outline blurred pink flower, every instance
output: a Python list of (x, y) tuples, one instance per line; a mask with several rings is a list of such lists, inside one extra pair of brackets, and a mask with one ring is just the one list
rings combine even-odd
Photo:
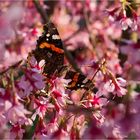
[(120, 77), (121, 78), (117, 78), (113, 80), (110, 80), (107, 82), (106, 83), (104, 86), (104, 87), (108, 92), (112, 92), (113, 94), (118, 96), (119, 97), (123, 97), (121, 96), (126, 95), (127, 91), (124, 87), (125, 85), (126, 87), (126, 80), (124, 80), (124, 79)]
[(18, 124), (12, 125), (12, 127), (10, 131), (10, 139), (18, 139), (16, 138), (21, 139), (23, 138), (23, 135), (25, 131), (22, 127), (21, 129), (21, 125), (17, 123)]
[(38, 74), (38, 70), (30, 69), (32, 70), (28, 69), (25, 69), (25, 75), (23, 75), (17, 84), (17, 88), (19, 91), (19, 93), (18, 93), (20, 97), (26, 97), (30, 95), (33, 90), (40, 90), (44, 88), (45, 87), (44, 76), (39, 73)]
[[(0, 114), (0, 127), (5, 126), (7, 122), (6, 116), (2, 114)], [(0, 132), (1, 134), (1, 130)]]
[(99, 129), (101, 128), (97, 126), (97, 122), (94, 118), (90, 123), (89, 125), (88, 123), (88, 126), (85, 131), (82, 137), (82, 139), (105, 139), (105, 136), (102, 130), (103, 129)]
[(22, 124), (24, 123), (29, 119), (25, 116), (31, 114), (31, 112), (27, 111), (28, 110), (24, 108), (23, 104), (19, 103), (14, 105), (11, 104), (13, 103), (7, 102), (5, 106), (5, 108), (7, 108), (6, 112), (5, 113), (6, 119), (13, 124), (19, 123), (20, 124), (21, 123)]
[(47, 136), (48, 132), (47, 127), (44, 121), (42, 120), (44, 119), (39, 118), (37, 125), (35, 129), (34, 137), (37, 138), (42, 137), (40, 136), (44, 136), (44, 138)]
[(29, 96), (32, 91), (33, 91), (33, 88), (31, 84), (28, 80), (27, 81), (25, 76), (22, 76), (22, 77), (18, 83), (18, 85), (19, 93), (18, 93), (20, 97), (25, 97)]
[(60, 128), (53, 133), (52, 134), (49, 138), (50, 139), (65, 139), (69, 137), (67, 132)]

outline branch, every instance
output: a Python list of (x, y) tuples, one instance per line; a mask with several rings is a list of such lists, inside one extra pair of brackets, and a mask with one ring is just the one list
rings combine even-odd
[(76, 35), (82, 30), (80, 28), (77, 30), (68, 37), (62, 41), (64, 42), (64, 43), (68, 41)]
[(1, 72), (0, 71), (0, 75), (2, 75), (11, 69), (13, 69), (17, 67), (21, 64), (23, 60), (20, 60), (20, 61), (16, 63), (11, 66), (10, 66), (5, 70)]
[(46, 13), (46, 12), (41, 6), (38, 0), (33, 0), (33, 2), (37, 10), (41, 16), (43, 20), (43, 23), (45, 23), (49, 22), (49, 18), (47, 14)]
[(72, 65), (73, 69), (81, 74), (83, 74), (84, 75), (81, 70), (78, 66), (76, 62), (74, 60), (72, 56), (68, 50), (67, 51), (66, 47), (63, 47), (66, 57), (71, 65)]

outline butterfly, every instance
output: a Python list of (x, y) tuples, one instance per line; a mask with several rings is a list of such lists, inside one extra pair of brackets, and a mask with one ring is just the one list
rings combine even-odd
[[(47, 74), (48, 77), (52, 76), (56, 71), (59, 72), (65, 67), (64, 64), (64, 53), (63, 44), (57, 29), (56, 29), (55, 25), (51, 22), (50, 22), (43, 26), (43, 31), (42, 35), (38, 38), (36, 48), (32, 53), (38, 62), (40, 62), (42, 59), (46, 61), (45, 62), (43, 73)], [(66, 72), (65, 79), (69, 79), (71, 80), (68, 84), (67, 89), (76, 90), (82, 88), (88, 89), (90, 84), (90, 86), (94, 86), (91, 80), (87, 79), (85, 75), (79, 73), (74, 71), (69, 70)]]
[(36, 49), (33, 52), (34, 55), (37, 61), (40, 62), (42, 59), (45, 60), (45, 64), (43, 73), (45, 73), (49, 76), (53, 74), (56, 70), (58, 70), (63, 66), (64, 62), (64, 54), (63, 45), (58, 32), (53, 23), (50, 22), (45, 25), (44, 25), (43, 29), (43, 33), (42, 34), (37, 41)]

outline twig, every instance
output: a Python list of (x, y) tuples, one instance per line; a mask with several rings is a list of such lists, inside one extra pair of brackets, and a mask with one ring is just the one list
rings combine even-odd
[(49, 18), (45, 11), (41, 6), (38, 0), (33, 0), (35, 6), (37, 10), (40, 14), (43, 20), (43, 23), (45, 23), (49, 22)]
[(130, 80), (129, 79), (128, 84), (140, 84), (140, 80), (136, 81), (132, 80)]
[[(86, 25), (85, 23), (87, 31), (89, 35), (90, 42), (93, 48), (93, 50), (96, 54), (97, 58), (99, 58), (99, 56), (97, 52), (95, 47), (95, 43), (93, 42), (95, 42), (93, 36), (91, 32), (91, 29), (89, 27), (91, 23), (90, 23), (87, 13), (86, 9), (84, 9), (84, 16), (83, 14), (85, 21)], [(83, 4), (85, 4), (85, 1), (83, 1)]]
[(5, 73), (11, 69), (13, 69), (19, 66), (23, 60), (20, 60), (20, 61), (7, 68), (7, 69), (1, 72), (0, 71), (0, 75), (4, 74)]
[(64, 49), (65, 54), (67, 59), (68, 59), (69, 63), (71, 64), (75, 71), (79, 72), (79, 73), (84, 75), (81, 70), (78, 66), (76, 62), (74, 60), (72, 56), (68, 50), (67, 51), (66, 47), (63, 47)]
[(77, 30), (68, 37), (62, 41), (65, 43), (66, 42), (72, 38), (76, 35), (82, 30), (80, 28)]

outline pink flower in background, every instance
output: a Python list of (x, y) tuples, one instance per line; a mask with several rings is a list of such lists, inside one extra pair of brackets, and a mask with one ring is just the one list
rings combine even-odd
[(119, 97), (123, 97), (121, 96), (126, 95), (127, 90), (124, 88), (126, 85), (126, 80), (125, 80), (122, 78), (117, 78), (113, 80), (111, 80), (107, 82), (106, 83), (104, 86), (104, 87), (108, 92), (112, 92), (113, 94), (118, 96)]
[(19, 91), (19, 93), (18, 93), (20, 97), (26, 97), (30, 95), (33, 90), (37, 90), (42, 89), (45, 87), (44, 76), (37, 72), (41, 71), (40, 70), (33, 68), (35, 69), (25, 69), (25, 75), (22, 76), (20, 80), (17, 84), (17, 87)]
[[(6, 125), (7, 121), (6, 116), (1, 114), (0, 117), (0, 127), (4, 127), (2, 126)], [(1, 131), (0, 130), (0, 132), (1, 132)]]
[(25, 116), (31, 114), (31, 112), (27, 111), (22, 104), (18, 103), (17, 105), (13, 105), (9, 102), (7, 102), (5, 106), (6, 109), (7, 107), (5, 115), (7, 120), (11, 122), (13, 124), (19, 123), (20, 124), (21, 123), (22, 124), (26, 122), (27, 122), (28, 118)]
[[(111, 10), (107, 10), (108, 16), (109, 14), (109, 19), (113, 22), (115, 23), (116, 21), (116, 25), (118, 22), (121, 26), (122, 30), (127, 30), (128, 28), (128, 27), (132, 29), (132, 31), (137, 31), (139, 26), (139, 17), (133, 8), (128, 1), (121, 1), (123, 6), (119, 5), (118, 7)], [(129, 7), (129, 12), (130, 12), (128, 15), (126, 11)]]
[(17, 122), (17, 124), (13, 125), (10, 131), (10, 138), (14, 139), (18, 138), (22, 139), (24, 134), (25, 130), (21, 128), (21, 124), (20, 126)]
[(23, 76), (18, 83), (19, 93), (18, 92), (19, 96), (24, 97), (29, 96), (33, 90), (33, 86), (31, 84), (28, 80), (26, 80), (25, 76)]
[(13, 38), (15, 35), (14, 29), (16, 24), (20, 21), (23, 16), (23, 13), (25, 9), (24, 8), (21, 4), (22, 3), (15, 4), (17, 3), (13, 3), (7, 10), (6, 12), (3, 12), (0, 18), (1, 19), (0, 22), (1, 20), (0, 25), (0, 39), (2, 40), (6, 40), (8, 38)]
[(84, 139), (104, 139), (105, 137), (104, 133), (103, 133), (102, 129), (101, 129), (96, 125), (96, 121), (94, 118), (89, 125), (89, 126), (85, 131), (84, 135), (81, 137)]

